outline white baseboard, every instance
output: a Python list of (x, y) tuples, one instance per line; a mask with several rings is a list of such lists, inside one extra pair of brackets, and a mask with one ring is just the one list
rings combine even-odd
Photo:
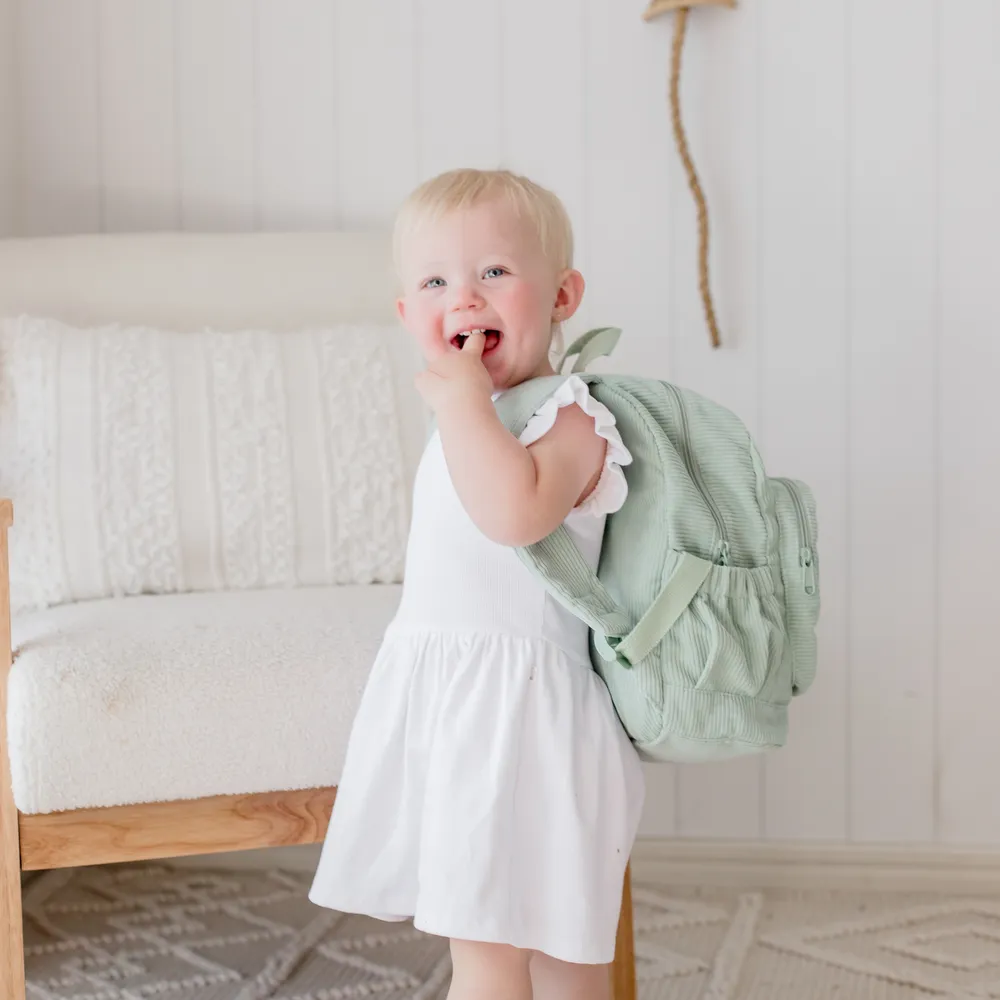
[(633, 855), (633, 866), (637, 879), (659, 884), (802, 889), (836, 889), (882, 891), (922, 891), (948, 893), (1000, 892), (1000, 849), (970, 849), (942, 846), (931, 846), (684, 840), (654, 838), (638, 840)]
[[(638, 840), (632, 857), (635, 880), (662, 885), (889, 891), (969, 892), (1000, 893), (1000, 850), (923, 846), (723, 841), (646, 838)], [(319, 846), (308, 846), (263, 850), (180, 859), (171, 864), (237, 869), (277, 867), (303, 872), (314, 872), (319, 858)]]

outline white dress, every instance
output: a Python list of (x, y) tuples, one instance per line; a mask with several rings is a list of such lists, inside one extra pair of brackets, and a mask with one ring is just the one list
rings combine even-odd
[[(467, 515), (450, 480), (439, 436), (429, 441), (417, 473), (402, 600), (376, 659), (355, 720), (330, 826), (309, 898), (321, 906), (393, 920), (413, 917), (416, 928), (450, 938), (500, 943), (541, 951), (563, 961), (588, 964), (612, 961), (625, 867), (636, 833), (645, 793), (641, 764), (617, 717), (606, 688), (590, 664), (587, 627), (551, 598), (512, 550), (486, 539)], [(587, 559), (596, 567), (607, 513), (619, 509), (628, 490), (620, 466), (631, 461), (608, 412), (574, 376), (531, 419), (520, 440), (530, 445), (552, 428), (559, 406), (577, 404), (595, 418), (596, 432), (608, 441), (606, 462), (598, 487), (564, 522)]]

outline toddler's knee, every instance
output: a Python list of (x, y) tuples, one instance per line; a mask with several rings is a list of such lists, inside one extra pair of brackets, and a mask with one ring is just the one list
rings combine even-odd
[(452, 961), (457, 973), (460, 965), (463, 970), (483, 974), (492, 973), (500, 977), (506, 978), (527, 974), (532, 953), (509, 945), (453, 939), (451, 943)]

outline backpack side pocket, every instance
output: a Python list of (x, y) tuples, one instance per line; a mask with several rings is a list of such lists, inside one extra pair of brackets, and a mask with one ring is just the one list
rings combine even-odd
[[(637, 745), (652, 759), (679, 761), (714, 760), (783, 746), (786, 734), (786, 703), (772, 704), (761, 696), (776, 667), (789, 661), (784, 610), (774, 588), (774, 578), (769, 567), (736, 567), (713, 565), (693, 598), (650, 658), (662, 672), (661, 728), (655, 739)], [(667, 570), (684, 556), (674, 550), (668, 555)]]

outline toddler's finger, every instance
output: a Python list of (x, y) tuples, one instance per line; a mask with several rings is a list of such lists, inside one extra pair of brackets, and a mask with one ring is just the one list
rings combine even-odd
[(481, 333), (477, 332), (470, 334), (464, 343), (462, 349), (463, 353), (469, 353), (476, 357), (481, 357), (484, 351), (485, 345), (485, 335)]

